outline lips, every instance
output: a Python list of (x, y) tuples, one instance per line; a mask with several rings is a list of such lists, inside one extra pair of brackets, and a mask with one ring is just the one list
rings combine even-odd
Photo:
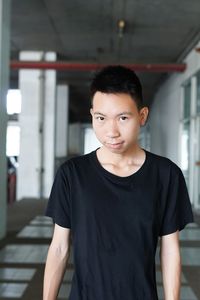
[(107, 143), (108, 147), (113, 148), (119, 148), (123, 143), (124, 142), (119, 142), (117, 143)]

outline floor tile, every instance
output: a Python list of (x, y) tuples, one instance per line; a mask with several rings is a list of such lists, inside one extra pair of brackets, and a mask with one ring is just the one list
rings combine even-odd
[(36, 271), (36, 269), (24, 268), (0, 268), (0, 280), (19, 280), (17, 281), (23, 280), (27, 281), (31, 280), (34, 275)]
[(196, 228), (196, 227), (200, 228), (200, 227), (197, 223), (193, 222), (195, 223), (191, 223), (187, 224), (185, 228), (184, 229), (184, 230), (188, 228)]
[(66, 282), (66, 281), (69, 282), (70, 281), (71, 282), (73, 277), (74, 271), (75, 270), (69, 269), (71, 270), (67, 269), (64, 276), (63, 281)]
[(53, 228), (49, 226), (25, 226), (17, 235), (18, 238), (51, 238), (53, 233)]
[(0, 283), (0, 297), (9, 298), (21, 298), (27, 287), (27, 284), (23, 283)]
[(6, 245), (0, 252), (0, 262), (15, 263), (45, 263), (48, 249), (49, 245)]
[(67, 284), (62, 284), (59, 292), (58, 299), (61, 298), (65, 298), (65, 299), (69, 297), (69, 295), (71, 288), (71, 284), (69, 284), (65, 283)]
[(44, 216), (38, 216), (36, 217), (32, 220), (31, 220), (29, 224), (34, 225), (53, 225), (53, 223), (52, 218)]
[(200, 267), (200, 248), (198, 247), (182, 247), (181, 249), (182, 265), (187, 266), (196, 266)]
[(200, 241), (200, 228), (195, 228), (191, 229), (188, 229), (180, 231), (179, 237), (180, 235), (180, 241), (185, 241), (183, 240), (192, 241)]

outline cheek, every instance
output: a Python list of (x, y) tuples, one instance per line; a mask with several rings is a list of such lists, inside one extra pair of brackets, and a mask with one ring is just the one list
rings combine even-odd
[(137, 132), (140, 126), (138, 122), (137, 121), (133, 121), (131, 122), (130, 122), (121, 126), (121, 132), (123, 132), (128, 135), (130, 135), (130, 133), (133, 133), (134, 136), (134, 132)]
[(100, 135), (104, 132), (104, 128), (102, 124), (100, 125), (101, 124), (96, 124), (96, 122), (93, 122), (93, 128), (96, 134)]
[(136, 138), (139, 134), (140, 127), (138, 123), (136, 122), (133, 123), (125, 125), (127, 126), (122, 126), (120, 132), (122, 137), (123, 136), (128, 142), (128, 140), (132, 140)]

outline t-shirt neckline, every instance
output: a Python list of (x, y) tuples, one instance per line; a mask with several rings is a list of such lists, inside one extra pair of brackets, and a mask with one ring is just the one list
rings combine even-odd
[(102, 175), (106, 176), (111, 179), (118, 182), (124, 183), (128, 182), (132, 179), (136, 178), (142, 175), (148, 163), (149, 159), (149, 153), (146, 149), (142, 148), (145, 152), (146, 155), (145, 160), (139, 169), (135, 172), (127, 176), (120, 176), (113, 173), (112, 173), (104, 168), (99, 161), (97, 155), (97, 151), (100, 147), (97, 148), (97, 149), (91, 152), (91, 156), (95, 165), (99, 172), (101, 172)]

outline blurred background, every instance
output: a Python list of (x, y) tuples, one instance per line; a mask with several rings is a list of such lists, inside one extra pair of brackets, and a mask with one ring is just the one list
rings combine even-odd
[[(152, 152), (169, 158), (181, 168), (185, 177), (195, 218), (195, 222), (187, 226), (180, 234), (181, 251), (183, 260), (181, 300), (200, 300), (200, 127), (200, 0), (183, 1), (171, 0), (164, 1), (156, 0), (90, 0), (86, 1), (42, 0), (0, 0), (0, 299), (41, 299), (44, 264), (53, 229), (51, 220), (43, 215), (56, 170), (61, 163), (71, 157), (87, 153), (101, 146), (91, 128), (89, 85), (96, 71), (108, 64), (123, 64), (135, 70), (142, 82), (145, 105), (150, 109), (149, 121), (141, 129), (139, 140), (141, 146)], [(68, 299), (73, 273), (73, 254), (69, 264), (59, 295), (59, 299)], [(156, 257), (156, 269), (159, 299), (163, 299), (162, 281), (158, 257)]]

